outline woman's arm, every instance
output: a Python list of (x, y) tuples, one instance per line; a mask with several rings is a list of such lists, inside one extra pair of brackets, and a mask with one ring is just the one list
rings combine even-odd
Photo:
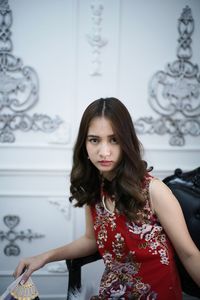
[(182, 210), (178, 201), (175, 197), (171, 191), (162, 181), (158, 180), (152, 180), (150, 186), (150, 196), (152, 205), (154, 210), (157, 215), (160, 222), (172, 243), (180, 259), (190, 275), (197, 284), (200, 287), (200, 252), (194, 243), (189, 233)]
[(14, 276), (17, 277), (26, 269), (26, 271), (20, 283), (25, 283), (33, 272), (42, 267), (46, 264), (51, 262), (56, 261), (67, 259), (72, 259), (89, 255), (97, 251), (97, 247), (94, 233), (93, 224), (90, 208), (87, 205), (85, 209), (86, 223), (86, 230), (84, 235), (78, 239), (68, 244), (61, 247), (50, 250), (41, 254), (35, 256), (22, 259), (19, 263), (14, 273)]

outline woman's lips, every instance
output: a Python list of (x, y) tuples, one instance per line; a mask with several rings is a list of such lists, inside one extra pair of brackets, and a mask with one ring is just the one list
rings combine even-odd
[(112, 161), (102, 160), (103, 161), (99, 161), (100, 165), (103, 166), (110, 166), (112, 163)]

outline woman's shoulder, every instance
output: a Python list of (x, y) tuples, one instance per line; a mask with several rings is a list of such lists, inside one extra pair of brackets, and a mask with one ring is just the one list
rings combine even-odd
[(148, 173), (147, 173), (144, 178), (142, 185), (142, 192), (153, 211), (155, 211), (154, 208), (154, 199), (159, 199), (159, 201), (162, 201), (163, 198), (167, 196), (168, 197), (172, 194), (171, 190), (168, 187), (162, 180)]
[(150, 185), (155, 188), (164, 189), (170, 190), (169, 189), (165, 183), (159, 178), (149, 173), (146, 173), (143, 179), (143, 183), (142, 181), (143, 186), (147, 186), (149, 187)]

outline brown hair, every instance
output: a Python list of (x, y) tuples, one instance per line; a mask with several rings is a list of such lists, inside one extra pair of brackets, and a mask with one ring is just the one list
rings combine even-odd
[(75, 144), (73, 158), (73, 164), (70, 178), (71, 182), (70, 190), (71, 194), (70, 201), (76, 198), (76, 202), (75, 206), (81, 207), (85, 204), (92, 205), (100, 201), (100, 194), (101, 178), (99, 172), (93, 164), (88, 159), (86, 148), (86, 140), (89, 127), (92, 119), (103, 116), (111, 121), (112, 127), (117, 140), (121, 147), (122, 151), (122, 159), (115, 172), (115, 176), (111, 182), (105, 180), (104, 188), (109, 195), (114, 195), (116, 200), (116, 208), (123, 213), (129, 218), (134, 218), (138, 210), (144, 206), (144, 199), (141, 193), (141, 184), (147, 171), (147, 164), (141, 157), (141, 145), (136, 135), (131, 117), (127, 109), (121, 101), (115, 98), (101, 98), (91, 103), (86, 109), (82, 117), (80, 124), (77, 140)]

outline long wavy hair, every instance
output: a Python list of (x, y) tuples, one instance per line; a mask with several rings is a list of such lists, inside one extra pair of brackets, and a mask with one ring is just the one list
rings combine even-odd
[(76, 200), (75, 207), (81, 207), (86, 204), (89, 205), (93, 205), (101, 200), (101, 190), (102, 178), (97, 168), (89, 161), (86, 146), (86, 140), (90, 124), (93, 119), (97, 117), (104, 117), (111, 121), (113, 131), (120, 146), (122, 151), (122, 158), (119, 164), (115, 170), (115, 175), (112, 181), (104, 180), (104, 189), (107, 194), (115, 197), (116, 207), (120, 213), (124, 213), (129, 219), (133, 219), (136, 217), (138, 210), (142, 209), (145, 203), (145, 200), (141, 192), (141, 187), (145, 176), (150, 169), (147, 169), (147, 163), (141, 158), (142, 146), (137, 137), (130, 114), (124, 104), (120, 100), (113, 98), (102, 98), (94, 101), (87, 107), (82, 117), (76, 142), (74, 147), (73, 162), (70, 178), (70, 193), (71, 191), (70, 202), (74, 199)]

